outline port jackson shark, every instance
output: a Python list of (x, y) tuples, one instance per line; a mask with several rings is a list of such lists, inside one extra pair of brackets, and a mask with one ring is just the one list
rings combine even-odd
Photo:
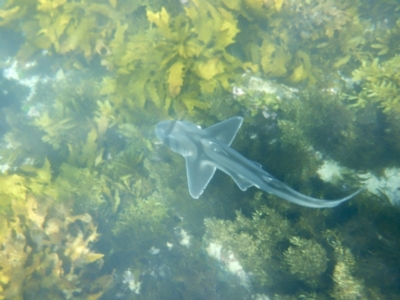
[(167, 146), (173, 151), (183, 156), (186, 161), (186, 166), (189, 192), (192, 197), (197, 199), (204, 191), (217, 169), (229, 175), (235, 182), (239, 188), (243, 191), (252, 186), (254, 186), (266, 192), (302, 206), (314, 208), (323, 208), (334, 207), (352, 198), (362, 190), (361, 189), (348, 196), (341, 199), (329, 201), (310, 197), (302, 194), (292, 189), (262, 169), (261, 165), (248, 159), (230, 147), (231, 144), (243, 122), (243, 118), (238, 116), (226, 120), (204, 129), (197, 125), (186, 121), (162, 121), (156, 125), (156, 134), (163, 144)]

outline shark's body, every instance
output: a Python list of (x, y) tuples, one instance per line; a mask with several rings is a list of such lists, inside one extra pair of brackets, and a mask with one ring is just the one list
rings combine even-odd
[(310, 197), (297, 192), (278, 180), (263, 169), (261, 165), (246, 158), (229, 146), (231, 144), (242, 124), (243, 118), (239, 117), (234, 117), (204, 129), (192, 123), (184, 121), (163, 121), (157, 124), (156, 129), (156, 134), (161, 141), (175, 152), (185, 157), (189, 190), (192, 197), (197, 199), (201, 195), (216, 171), (218, 169), (231, 176), (241, 190), (244, 191), (249, 187), (254, 186), (262, 190), (294, 203), (307, 207), (318, 208), (333, 207), (348, 200), (357, 194), (360, 190), (342, 199), (330, 201), (323, 200)]

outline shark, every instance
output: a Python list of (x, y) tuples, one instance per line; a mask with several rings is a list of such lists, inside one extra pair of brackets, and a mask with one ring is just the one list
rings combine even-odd
[(160, 141), (167, 146), (173, 151), (183, 156), (186, 161), (186, 166), (188, 186), (190, 195), (195, 199), (199, 198), (209, 183), (217, 169), (218, 169), (230, 176), (238, 186), (240, 190), (245, 191), (252, 186), (291, 202), (303, 206), (313, 208), (327, 208), (334, 207), (350, 199), (359, 193), (362, 189), (358, 190), (350, 195), (341, 199), (335, 200), (326, 200), (314, 198), (300, 193), (296, 191), (277, 179), (262, 168), (260, 164), (248, 159), (232, 148), (230, 146), (243, 122), (243, 117), (236, 116), (216, 124), (204, 129), (193, 123), (185, 121), (168, 120), (159, 122), (156, 126), (155, 132)]

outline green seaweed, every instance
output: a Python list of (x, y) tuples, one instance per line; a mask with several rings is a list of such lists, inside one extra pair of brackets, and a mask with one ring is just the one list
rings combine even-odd
[(260, 209), (254, 212), (252, 218), (247, 218), (241, 212), (236, 212), (236, 217), (234, 221), (211, 219), (205, 220), (206, 234), (204, 238), (208, 243), (214, 243), (221, 244), (223, 253), (233, 252), (237, 255), (239, 263), (243, 265), (245, 271), (252, 273), (254, 277), (251, 281), (259, 287), (273, 286), (274, 281), (273, 273), (279, 270), (279, 266), (273, 257), (275, 245), (289, 237), (290, 232), (289, 223), (274, 210), (263, 205)]
[(291, 245), (284, 253), (284, 258), (289, 268), (291, 274), (313, 286), (318, 286), (318, 277), (322, 275), (326, 271), (327, 265), (327, 254), (324, 248), (319, 244), (311, 240), (307, 240), (296, 237), (291, 237), (290, 240)]
[[(101, 268), (103, 254), (92, 251), (89, 245), (98, 239), (97, 228), (89, 214), (76, 215), (70, 214), (70, 208), (68, 204), (55, 204), (51, 198), (39, 199), (29, 194), (28, 188), (21, 180), (18, 184), (26, 189), (17, 192), (9, 189), (6, 193), (13, 199), (9, 204), (9, 212), (5, 215), (3, 210), (0, 211), (2, 248), (0, 254), (2, 261), (2, 267), (0, 271), (0, 299), (23, 299), (37, 295), (45, 295), (54, 299), (64, 299), (65, 295), (74, 295), (74, 297), (99, 297), (110, 287), (112, 280), (110, 275), (94, 275), (93, 271)], [(103, 281), (103, 286), (98, 285), (99, 281)], [(15, 176), (8, 176), (14, 181)], [(88, 275), (92, 276), (90, 281)]]
[(166, 237), (172, 233), (168, 233), (168, 209), (162, 201), (162, 197), (157, 192), (146, 199), (135, 198), (137, 199), (130, 198), (129, 202), (125, 203), (123, 211), (114, 225), (113, 232), (116, 250), (134, 252), (139, 257), (145, 253), (152, 247), (158, 247), (161, 245), (161, 241), (167, 242)]
[(396, 55), (383, 63), (379, 63), (379, 59), (377, 58), (372, 61), (363, 61), (361, 67), (353, 72), (353, 80), (361, 82), (362, 92), (355, 96), (356, 100), (355, 106), (360, 107), (365, 107), (368, 102), (376, 102), (382, 107), (384, 114), (393, 110), (397, 112), (400, 111), (400, 98), (399, 94), (400, 86), (400, 80), (398, 72), (398, 66), (400, 62), (400, 55)]

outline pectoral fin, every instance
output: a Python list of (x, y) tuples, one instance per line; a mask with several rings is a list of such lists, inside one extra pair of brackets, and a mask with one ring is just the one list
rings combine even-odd
[(203, 192), (206, 187), (213, 176), (215, 172), (216, 168), (210, 165), (202, 163), (202, 161), (192, 157), (188, 156), (186, 159), (186, 165), (188, 182), (188, 186), (190, 194), (193, 198), (198, 199)]

